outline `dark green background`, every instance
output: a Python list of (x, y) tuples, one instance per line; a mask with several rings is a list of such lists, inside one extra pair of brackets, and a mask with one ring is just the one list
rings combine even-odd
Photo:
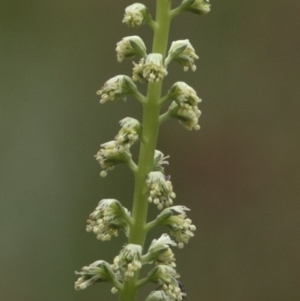
[[(203, 100), (200, 106), (202, 112), (200, 132), (187, 132), (174, 120), (162, 126), (158, 148), (171, 156), (167, 174), (171, 174), (177, 196), (175, 204), (184, 204), (192, 209), (190, 215), (198, 229), (196, 237), (182, 250), (176, 250), (178, 269), (191, 301), (300, 301), (300, 241), (299, 234), (300, 192), (299, 157), (300, 149), (299, 128), (300, 0), (247, 0), (215, 1), (212, 4), (212, 12), (204, 17), (188, 14), (179, 15), (172, 25), (171, 40), (189, 38), (200, 57), (197, 71), (185, 73), (175, 63), (170, 67), (165, 89), (178, 80), (185, 81), (196, 89)], [(85, 233), (85, 220), (101, 198), (117, 198), (130, 208), (134, 181), (131, 174), (124, 166), (117, 167), (105, 180), (99, 177), (100, 167), (93, 157), (99, 148), (99, 144), (112, 139), (119, 129), (118, 121), (125, 116), (141, 117), (140, 105), (131, 99), (113, 104), (99, 105), (99, 98), (94, 94), (108, 78), (123, 73), (130, 74), (132, 63), (128, 61), (120, 64), (116, 61), (115, 44), (125, 36), (136, 34), (141, 35), (151, 49), (152, 31), (146, 27), (136, 31), (128, 28), (121, 22), (124, 9), (132, 1), (70, 0), (0, 0), (1, 138), (0, 267), (1, 274), (0, 289), (1, 301), (106, 300), (118, 300), (109, 293), (109, 284), (98, 285), (81, 292), (74, 292), (75, 270), (98, 259), (112, 260), (125, 241), (124, 235), (110, 243), (97, 241), (94, 235)], [(147, 0), (150, 10), (153, 14), (155, 1)], [(160, 232), (149, 234), (148, 240), (158, 236)], [(153, 208), (151, 218), (157, 212)]]

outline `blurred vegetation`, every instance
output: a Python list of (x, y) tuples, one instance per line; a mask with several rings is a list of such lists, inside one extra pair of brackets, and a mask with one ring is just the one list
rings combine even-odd
[[(192, 209), (191, 216), (198, 229), (196, 236), (186, 248), (176, 252), (179, 271), (187, 291), (189, 301), (300, 301), (299, 225), (300, 196), (299, 81), (299, 52), (300, 0), (279, 1), (220, 1), (214, 0), (211, 14), (200, 18), (192, 14), (179, 16), (172, 25), (172, 40), (189, 38), (200, 57), (196, 73), (183, 73), (179, 66), (171, 66), (166, 81), (166, 89), (177, 80), (185, 81), (195, 88), (203, 99), (200, 132), (187, 132), (175, 120), (163, 125), (158, 148), (171, 157), (167, 173), (171, 174), (177, 197), (177, 204), (184, 204)], [(118, 300), (110, 294), (109, 285), (96, 285), (82, 292), (75, 292), (73, 286), (76, 278), (73, 272), (100, 258), (111, 261), (120, 248), (120, 240), (105, 243), (96, 241), (94, 235), (85, 233), (85, 220), (100, 199), (111, 197), (119, 199), (130, 209), (133, 185), (132, 174), (121, 165), (105, 179), (99, 177), (100, 168), (93, 157), (102, 143), (112, 139), (118, 131), (118, 121), (125, 116), (141, 117), (140, 105), (133, 100), (100, 106), (95, 93), (107, 79), (117, 74), (131, 73), (132, 62), (116, 63), (115, 45), (123, 36), (139, 34), (150, 47), (152, 33), (147, 27), (134, 32), (121, 23), (124, 9), (131, 1), (10, 0), (1, 2), (0, 22), (1, 136), (0, 213), (0, 262), (2, 277), (0, 284), (1, 300), (27, 301), (78, 300)], [(153, 14), (155, 1), (145, 1)], [(157, 233), (150, 233), (149, 240)]]

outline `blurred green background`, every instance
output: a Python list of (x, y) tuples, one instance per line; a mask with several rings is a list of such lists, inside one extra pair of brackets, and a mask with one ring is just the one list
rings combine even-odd
[[(188, 14), (181, 15), (173, 21), (170, 41), (189, 38), (200, 57), (197, 71), (184, 73), (176, 63), (170, 67), (165, 89), (178, 80), (185, 81), (196, 89), (203, 102), (199, 105), (202, 112), (200, 132), (187, 132), (175, 120), (162, 125), (158, 148), (171, 156), (167, 174), (171, 174), (177, 197), (175, 202), (193, 208), (190, 215), (198, 229), (196, 237), (182, 250), (176, 250), (178, 270), (188, 293), (188, 301), (300, 301), (300, 233), (299, 119), (300, 107), (299, 56), (300, 0), (264, 0), (243, 1), (239, 0), (223, 1), (214, 0), (212, 4), (212, 12), (204, 17)], [(107, 79), (121, 73), (131, 74), (132, 63), (128, 60), (120, 64), (116, 61), (115, 44), (125, 36), (139, 34), (151, 49), (152, 31), (147, 27), (134, 31), (121, 23), (124, 9), (132, 1), (60, 0), (0, 0), (1, 138), (0, 266), (2, 278), (0, 282), (1, 301), (106, 300), (118, 300), (110, 292), (110, 285), (100, 284), (81, 292), (74, 291), (75, 270), (100, 258), (111, 261), (126, 240), (123, 235), (109, 243), (103, 243), (96, 240), (94, 235), (85, 233), (85, 220), (101, 198), (116, 198), (131, 208), (133, 177), (124, 166), (119, 166), (104, 179), (99, 177), (100, 167), (93, 157), (101, 143), (111, 140), (119, 130), (118, 121), (125, 116), (141, 117), (140, 105), (131, 99), (101, 106), (95, 93)], [(145, 1), (153, 15), (155, 1)], [(159, 235), (159, 231), (149, 235), (148, 240)], [(151, 219), (157, 211), (152, 208)], [(143, 300), (143, 292), (137, 300)]]

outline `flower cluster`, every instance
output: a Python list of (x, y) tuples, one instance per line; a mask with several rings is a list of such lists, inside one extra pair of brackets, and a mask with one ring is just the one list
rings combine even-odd
[(154, 171), (149, 173), (146, 181), (147, 185), (150, 190), (150, 194), (148, 200), (151, 203), (153, 203), (158, 206), (156, 207), (160, 210), (173, 204), (173, 200), (176, 196), (174, 192), (173, 191), (173, 187), (171, 181), (168, 180), (162, 172), (158, 171)]
[(95, 210), (91, 213), (87, 222), (88, 223), (86, 228), (87, 232), (93, 232), (97, 235), (97, 239), (104, 241), (110, 240), (114, 236), (118, 236), (120, 230), (124, 231), (127, 236), (129, 232), (129, 222), (131, 218), (130, 216), (130, 212), (120, 204), (120, 202), (114, 199), (102, 199), (99, 203)]
[(121, 251), (119, 255), (115, 257), (113, 265), (113, 270), (122, 274), (124, 274), (125, 279), (127, 279), (133, 277), (135, 272), (141, 268), (142, 266), (141, 260), (142, 252), (142, 247), (139, 245), (131, 244), (127, 244)]

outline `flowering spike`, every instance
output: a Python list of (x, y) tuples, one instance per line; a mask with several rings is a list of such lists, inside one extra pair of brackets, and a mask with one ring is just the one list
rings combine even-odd
[[(100, 97), (100, 103), (113, 102), (124, 99), (129, 95), (134, 96), (143, 106), (143, 122), (130, 117), (123, 118), (120, 122), (121, 127), (114, 140), (101, 144), (100, 149), (95, 156), (102, 168), (100, 175), (106, 177), (108, 170), (114, 169), (115, 165), (125, 163), (134, 173), (133, 215), (115, 199), (102, 199), (87, 220), (86, 231), (95, 233), (99, 240), (106, 241), (123, 231), (128, 238), (127, 242), (116, 257), (111, 265), (102, 260), (97, 261), (75, 273), (80, 276), (75, 285), (76, 290), (84, 289), (96, 282), (110, 282), (113, 286), (111, 290), (113, 294), (119, 292), (121, 300), (137, 300), (137, 289), (149, 282), (158, 283), (158, 288), (147, 297), (146, 301), (183, 301), (186, 294), (181, 284), (177, 279), (180, 275), (176, 272), (175, 256), (171, 248), (175, 246), (182, 248), (194, 234), (196, 228), (185, 214), (189, 209), (184, 206), (173, 206), (173, 202), (176, 196), (169, 176), (164, 174), (164, 165), (168, 164), (168, 157), (156, 149), (160, 124), (171, 117), (178, 119), (183, 126), (190, 130), (199, 129), (198, 120), (201, 113), (198, 108), (199, 99), (194, 89), (182, 82), (175, 83), (165, 96), (161, 97), (163, 89), (162, 81), (168, 73), (167, 68), (171, 61), (176, 61), (183, 66), (184, 71), (189, 69), (196, 71), (195, 60), (199, 58), (188, 39), (173, 42), (166, 57), (169, 31), (172, 18), (184, 11), (190, 11), (199, 14), (206, 14), (210, 9), (210, 5), (204, 0), (182, 0), (180, 5), (172, 10), (172, 0), (156, 1), (156, 21), (152, 19), (146, 6), (140, 3), (134, 3), (126, 8), (123, 22), (130, 27), (137, 28), (146, 23), (154, 32), (154, 38), (152, 48), (153, 53), (147, 54), (146, 46), (142, 39), (136, 35), (125, 37), (116, 44), (117, 60), (120, 62), (137, 57), (138, 63), (134, 62), (132, 78), (126, 75), (118, 75), (107, 80), (97, 93)], [(170, 229), (170, 234), (162, 234), (160, 238), (152, 240), (147, 252), (143, 254), (145, 240), (147, 232), (160, 225), (165, 225)], [(154, 203), (161, 211), (155, 219), (148, 223), (148, 202)], [(137, 165), (132, 159), (131, 147), (140, 140), (140, 151)], [(145, 278), (140, 279), (140, 270), (144, 264), (154, 264), (154, 267)], [(134, 82), (148, 83), (147, 95), (142, 95)], [(171, 99), (171, 104), (168, 110), (160, 115), (161, 107)], [(174, 240), (169, 237), (173, 235)]]
[(138, 36), (131, 36), (123, 38), (119, 43), (118, 41), (116, 50), (117, 54), (117, 58), (119, 62), (122, 62), (124, 58), (125, 59), (130, 59), (135, 57), (136, 56), (146, 57), (146, 47), (142, 39)]
[(196, 71), (196, 66), (193, 62), (200, 57), (196, 56), (195, 50), (191, 44), (188, 39), (184, 40), (180, 40), (172, 42), (168, 55), (165, 61), (165, 65), (168, 65), (172, 60), (177, 61), (180, 65), (184, 66), (184, 71), (186, 71), (190, 68), (192, 71)]
[(146, 22), (150, 22), (151, 18), (151, 16), (147, 8), (144, 4), (139, 3), (135, 3), (125, 8), (125, 14), (123, 19), (123, 23), (125, 23), (130, 27), (136, 28), (140, 27)]
[(110, 240), (114, 236), (118, 236), (120, 230), (124, 231), (127, 237), (129, 233), (129, 222), (131, 219), (129, 211), (120, 204), (120, 202), (114, 199), (102, 199), (98, 204), (95, 210), (91, 213), (87, 222), (88, 223), (86, 228), (87, 232), (93, 232), (97, 235), (97, 239), (104, 241)]
[(146, 182), (147, 185), (150, 190), (150, 194), (148, 200), (151, 203), (153, 203), (158, 206), (156, 207), (160, 210), (173, 204), (173, 200), (176, 196), (174, 192), (173, 191), (173, 187), (171, 181), (167, 180), (162, 172), (158, 171), (149, 172)]
[(128, 95), (136, 95), (138, 92), (138, 90), (131, 78), (125, 75), (118, 75), (108, 80), (100, 90), (98, 90), (96, 94), (101, 96), (101, 98), (100, 103), (103, 104), (109, 100), (112, 101), (116, 101), (120, 99), (126, 99), (127, 94)]

